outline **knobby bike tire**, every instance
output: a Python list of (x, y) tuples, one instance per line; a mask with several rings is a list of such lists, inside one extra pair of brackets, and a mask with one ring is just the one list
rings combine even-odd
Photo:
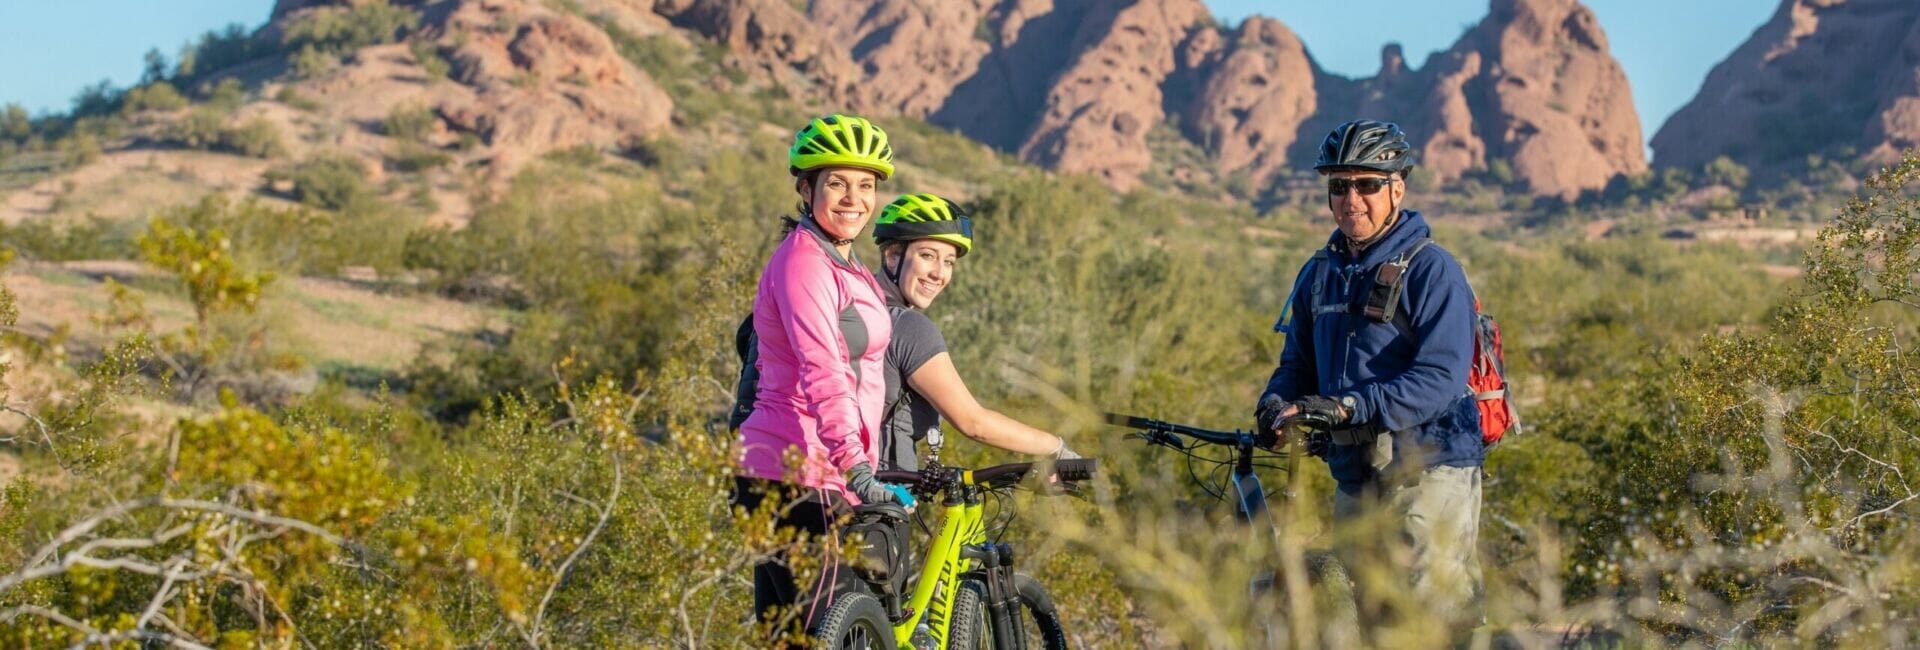
[(895, 643), (890, 623), (880, 602), (870, 594), (856, 592), (843, 594), (836, 599), (812, 631), (811, 636), (823, 643), (823, 647), (835, 650), (892, 650)]
[(1066, 650), (1068, 646), (1065, 627), (1056, 610), (1050, 594), (1035, 578), (1023, 573), (1016, 573), (1014, 579), (1016, 590), (1024, 613), (1021, 617), (1022, 625), (1033, 625), (1028, 629), (1038, 629), (1038, 637), (1028, 634), (1029, 646), (1049, 650)]
[(949, 650), (991, 650), (993, 638), (985, 605), (987, 592), (985, 583), (975, 580), (963, 580), (955, 595), (948, 644)]

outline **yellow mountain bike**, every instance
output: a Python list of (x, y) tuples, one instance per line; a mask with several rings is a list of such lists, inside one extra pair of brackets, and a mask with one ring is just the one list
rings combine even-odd
[[(904, 649), (1022, 650), (1030, 645), (1051, 650), (1066, 648), (1066, 632), (1044, 587), (1030, 576), (1016, 571), (1014, 546), (988, 538), (990, 519), (985, 513), (984, 500), (1008, 492), (1045, 464), (1014, 463), (973, 470), (940, 466), (935, 458), (921, 471), (882, 471), (875, 474), (879, 480), (909, 487), (924, 503), (940, 496), (943, 512), (941, 528), (925, 550), (925, 561), (917, 577), (864, 572), (870, 590), (837, 595), (812, 632), (826, 647), (863, 650)], [(882, 564), (905, 566), (905, 511), (897, 506), (861, 506), (852, 530), (862, 533), (862, 555), (875, 560), (867, 566)], [(1062, 485), (1091, 477), (1098, 467), (1094, 459), (1069, 459), (1052, 465)]]

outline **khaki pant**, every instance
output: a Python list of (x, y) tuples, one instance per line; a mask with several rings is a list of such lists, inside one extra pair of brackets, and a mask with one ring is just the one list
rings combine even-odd
[(1439, 466), (1426, 469), (1404, 481), (1382, 483), (1379, 496), (1365, 493), (1351, 494), (1335, 489), (1333, 504), (1333, 519), (1336, 524), (1350, 522), (1362, 515), (1372, 500), (1381, 499), (1399, 519), (1405, 541), (1411, 548), (1410, 576), (1415, 595), (1436, 614), (1462, 622), (1478, 623), (1480, 617), (1481, 572), (1477, 557), (1477, 534), (1481, 504), (1482, 470), (1478, 467), (1455, 467)]

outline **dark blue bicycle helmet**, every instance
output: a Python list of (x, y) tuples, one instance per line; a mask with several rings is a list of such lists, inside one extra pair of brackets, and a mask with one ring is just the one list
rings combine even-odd
[(1354, 120), (1336, 127), (1322, 144), (1314, 169), (1321, 172), (1345, 170), (1368, 170), (1393, 174), (1406, 172), (1415, 166), (1411, 147), (1401, 129), (1394, 123), (1371, 120)]

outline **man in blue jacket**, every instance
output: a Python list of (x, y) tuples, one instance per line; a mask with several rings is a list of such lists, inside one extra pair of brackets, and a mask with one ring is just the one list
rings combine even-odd
[(1333, 512), (1336, 523), (1349, 521), (1376, 505), (1390, 507), (1413, 551), (1412, 580), (1416, 592), (1440, 615), (1475, 619), (1480, 579), (1475, 550), (1480, 505), (1483, 450), (1477, 407), (1467, 386), (1476, 320), (1474, 296), (1459, 262), (1430, 239), (1430, 228), (1419, 212), (1402, 209), (1413, 160), (1405, 135), (1393, 124), (1363, 119), (1338, 126), (1323, 143), (1315, 167), (1327, 180), (1329, 206), (1339, 229), (1301, 271), (1287, 311), (1275, 329), (1286, 332), (1284, 351), (1255, 412), (1261, 430), (1287, 435), (1275, 425), (1298, 412), (1317, 415), (1335, 423), (1331, 436), (1310, 436), (1309, 449), (1326, 461), (1337, 484)]

